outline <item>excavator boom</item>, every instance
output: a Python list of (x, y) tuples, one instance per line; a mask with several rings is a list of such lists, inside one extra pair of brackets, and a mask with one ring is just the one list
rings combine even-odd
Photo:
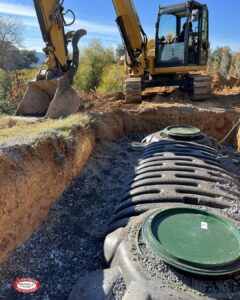
[[(80, 38), (86, 34), (86, 31), (82, 29), (65, 33), (65, 27), (73, 24), (75, 20), (75, 14), (70, 10), (64, 11), (63, 4), (65, 0), (33, 0), (38, 20), (45, 46), (43, 50), (46, 56), (47, 69), (42, 70), (37, 74), (36, 79), (30, 82), (26, 93), (17, 110), (17, 115), (22, 116), (45, 116), (49, 118), (54, 118), (65, 117), (78, 111), (80, 104), (79, 98), (71, 86), (74, 77), (77, 71), (79, 62), (79, 54), (78, 43)], [(72, 15), (72, 21), (68, 25), (65, 19), (65, 14)], [(69, 59), (68, 46), (70, 42), (72, 45), (72, 57)]]
[(66, 47), (65, 34), (63, 28), (64, 21), (61, 14), (61, 7), (57, 0), (51, 1), (44, 0), (38, 1), (40, 0), (34, 0), (34, 4), (43, 39), (46, 45), (45, 52), (49, 53), (48, 61), (49, 68), (54, 69), (58, 64), (62, 66), (67, 66), (68, 51)]
[(116, 21), (118, 25), (128, 56), (130, 60), (130, 65), (133, 67), (136, 63), (136, 59), (142, 52), (147, 43), (147, 37), (142, 27), (137, 13), (132, 0), (112, 0), (116, 11), (117, 17)]

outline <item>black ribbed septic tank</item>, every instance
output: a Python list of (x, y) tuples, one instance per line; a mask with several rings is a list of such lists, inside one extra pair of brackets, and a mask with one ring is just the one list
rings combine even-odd
[[(225, 299), (240, 299), (240, 278), (236, 275), (240, 270), (240, 234), (239, 205), (240, 193), (238, 180), (229, 172), (225, 169), (221, 163), (222, 156), (220, 146), (215, 140), (203, 134), (196, 128), (184, 126), (174, 126), (145, 138), (143, 142), (145, 150), (135, 170), (135, 174), (128, 184), (112, 217), (104, 243), (104, 257), (108, 267), (104, 270), (99, 270), (88, 275), (77, 284), (68, 300), (87, 300), (91, 299), (98, 300), (108, 299), (143, 300), (176, 299), (180, 300)], [(222, 280), (222, 276), (229, 277)]]
[(240, 196), (237, 179), (221, 165), (219, 153), (219, 146), (215, 140), (201, 133), (194, 137), (180, 137), (174, 138), (167, 135), (166, 130), (152, 135), (146, 138), (143, 142), (146, 148), (135, 170), (135, 175), (127, 186), (126, 190), (121, 199), (121, 203), (117, 208), (111, 222), (110, 231), (125, 224), (126, 218), (138, 215), (152, 209), (157, 208), (160, 203), (179, 203), (195, 205), (205, 205), (210, 207), (219, 208), (229, 207), (230, 203)]

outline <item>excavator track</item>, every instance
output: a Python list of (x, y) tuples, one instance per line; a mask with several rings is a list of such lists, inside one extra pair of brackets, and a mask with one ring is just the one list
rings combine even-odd
[(124, 89), (125, 95), (125, 99), (127, 103), (142, 103), (142, 79), (140, 78), (128, 78), (127, 80), (126, 78)]
[(206, 100), (209, 96), (211, 94), (211, 90), (212, 82), (211, 76), (205, 75), (191, 75), (190, 77), (192, 80), (192, 87), (190, 91), (190, 94), (191, 100), (196, 101)]

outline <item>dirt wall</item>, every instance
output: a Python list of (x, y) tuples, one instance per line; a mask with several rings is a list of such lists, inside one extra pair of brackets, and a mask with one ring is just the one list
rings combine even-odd
[[(189, 107), (166, 107), (158, 109), (145, 109), (135, 112), (132, 111), (128, 112), (119, 110), (103, 114), (97, 117), (93, 127), (96, 138), (102, 141), (115, 139), (125, 135), (137, 133), (152, 133), (156, 131), (161, 130), (167, 126), (179, 124), (190, 125), (198, 127), (205, 133), (215, 138), (220, 141), (224, 139), (237, 122), (240, 114), (233, 111), (221, 109), (216, 110), (196, 109)], [(227, 143), (232, 146), (236, 147), (236, 131), (228, 138)]]
[(19, 148), (11, 149), (10, 155), (1, 155), (0, 158), (0, 253), (0, 261), (4, 260), (16, 247), (26, 240), (45, 218), (56, 198), (60, 196), (73, 177), (75, 177), (91, 153), (94, 145), (94, 138), (89, 134), (81, 133), (76, 136), (75, 141), (69, 146), (61, 139), (41, 141), (33, 147), (29, 146)]
[[(224, 138), (239, 118), (239, 113), (221, 110), (213, 111), (194, 109), (187, 107), (167, 107), (165, 108), (126, 112), (119, 110), (95, 116), (95, 120), (87, 131), (83, 131), (83, 129), (75, 130), (71, 133), (71, 139), (58, 138), (42, 140), (33, 145), (17, 146), (2, 150), (0, 157), (0, 261), (5, 260), (17, 246), (23, 243), (43, 221), (47, 215), (51, 207), (57, 200), (71, 181), (79, 172), (93, 150), (96, 142), (102, 142), (116, 139), (122, 136), (137, 133), (151, 133), (173, 124), (188, 124), (198, 126), (206, 133), (220, 140)], [(238, 137), (238, 147), (240, 150), (240, 131)], [(232, 138), (231, 143), (236, 143), (236, 138)]]

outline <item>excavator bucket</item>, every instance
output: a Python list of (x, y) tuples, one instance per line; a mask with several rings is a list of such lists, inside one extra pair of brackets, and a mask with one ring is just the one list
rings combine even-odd
[(49, 80), (30, 81), (28, 85), (28, 88), (23, 99), (18, 106), (16, 114), (19, 116), (39, 116), (48, 118), (53, 119), (63, 118), (75, 113), (79, 110), (81, 102), (76, 92), (71, 86), (67, 77), (63, 77), (55, 79)]

